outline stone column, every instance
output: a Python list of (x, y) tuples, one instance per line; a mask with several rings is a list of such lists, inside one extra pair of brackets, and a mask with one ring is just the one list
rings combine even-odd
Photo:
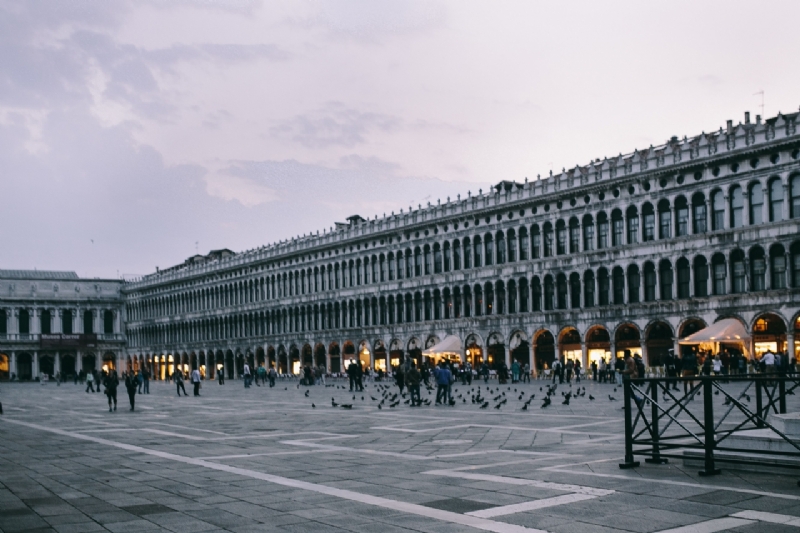
[(10, 351), (10, 364), (9, 369), (10, 374), (9, 376), (14, 373), (18, 378), (19, 374), (17, 367), (16, 353), (14, 351)]
[(60, 352), (56, 351), (54, 355), (54, 375), (59, 373), (61, 369), (61, 356)]
[(584, 339), (581, 343), (582, 359), (581, 363), (582, 365), (582, 369), (587, 376), (589, 368), (588, 363), (588, 348)]
[[(731, 216), (730, 201), (729, 196), (727, 192), (723, 192), (724, 209), (724, 213), (723, 228), (732, 228), (731, 220)], [(712, 215), (713, 218), (713, 212)]]
[(787, 333), (787, 348), (786, 350), (790, 360), (795, 356), (795, 345), (794, 332), (790, 329)]
[(34, 351), (33, 356), (32, 367), (32, 376), (34, 379), (39, 376), (39, 361), (38, 352)]
[(790, 210), (791, 204), (790, 206), (791, 201), (789, 187), (789, 182), (788, 173), (783, 173), (780, 177), (783, 191), (782, 216), (783, 221), (790, 220), (791, 215)]
[(75, 373), (78, 374), (81, 372), (82, 368), (82, 360), (83, 354), (79, 349), (77, 352), (76, 350), (75, 361)]

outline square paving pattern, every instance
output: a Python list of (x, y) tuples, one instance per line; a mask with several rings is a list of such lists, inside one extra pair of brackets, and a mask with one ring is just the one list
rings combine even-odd
[[(81, 384), (1, 384), (0, 397), (5, 412), (0, 418), (0, 532), (8, 532), (290, 532), (604, 532), (800, 532), (800, 476), (724, 471), (709, 479), (675, 461), (620, 471), (623, 449), (622, 391), (609, 384), (584, 383), (587, 393), (562, 406), (559, 393), (570, 388), (561, 384), (551, 406), (540, 408), (545, 382), (499, 386), (494, 382), (455, 386), (456, 405), (410, 407), (391, 384), (368, 383), (365, 392), (350, 393), (341, 381), (326, 386), (298, 387), (296, 380), (279, 381), (275, 388), (251, 386), (232, 380), (223, 385), (205, 381), (199, 397), (176, 395), (174, 385), (152, 381), (149, 395), (136, 395), (136, 410), (130, 411), (124, 388), (120, 386), (117, 411), (109, 413), (104, 393), (85, 393)], [(479, 386), (491, 405), (484, 409), (471, 401)], [(434, 400), (435, 393), (423, 391), (423, 399)]]

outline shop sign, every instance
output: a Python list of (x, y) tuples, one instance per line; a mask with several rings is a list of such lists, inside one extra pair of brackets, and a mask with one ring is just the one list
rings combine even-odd
[(40, 344), (41, 348), (78, 348), (95, 347), (97, 343), (97, 334), (40, 334)]

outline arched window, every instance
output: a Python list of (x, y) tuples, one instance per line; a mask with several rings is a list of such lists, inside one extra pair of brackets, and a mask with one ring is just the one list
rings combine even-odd
[(400, 280), (403, 279), (404, 263), (403, 252), (399, 251), (396, 255), (396, 279)]
[(647, 261), (644, 266), (644, 301), (648, 302), (652, 302), (656, 300), (656, 282), (657, 278), (654, 263)]
[(660, 295), (660, 300), (671, 300), (673, 296), (673, 271), (671, 261), (665, 259), (660, 262), (659, 267)]
[(762, 211), (763, 207), (763, 192), (761, 184), (758, 182), (752, 182), (748, 189), (749, 211), (749, 221), (750, 225), (762, 224), (763, 220), (763, 215)]
[(546, 275), (544, 279), (544, 310), (552, 310), (554, 306), (554, 297), (555, 289), (553, 279), (551, 275)]
[(597, 249), (605, 249), (609, 247), (609, 223), (607, 214), (601, 211), (597, 216)]
[(536, 224), (534, 224), (531, 229), (531, 259), (538, 259), (542, 256), (541, 247), (541, 238), (539, 226)]
[(444, 272), (448, 272), (451, 270), (452, 260), (451, 250), (451, 246), (449, 241), (445, 241), (443, 248), (443, 268)]
[(732, 279), (732, 293), (739, 294), (746, 292), (746, 277), (745, 256), (743, 251), (738, 249), (731, 252), (730, 261), (730, 267)]
[[(486, 266), (490, 266), (494, 264), (494, 252), (493, 254), (494, 246), (493, 239), (491, 234), (486, 234), (484, 238), (485, 238), (485, 250), (484, 263)], [(476, 261), (476, 266), (478, 266), (477, 263)]]
[(462, 255), (463, 263), (463, 268), (467, 269), (471, 268), (471, 264), (472, 252), (470, 240), (468, 237), (463, 240), (463, 257)]
[(784, 289), (787, 287), (787, 283), (786, 269), (787, 271), (785, 248), (780, 244), (775, 244), (770, 248), (771, 286), (772, 290)]
[(481, 316), (483, 311), (483, 296), (482, 289), (480, 285), (474, 285), (474, 296), (475, 300), (474, 313), (475, 316)]
[[(415, 259), (410, 249), (406, 249), (405, 258), (405, 264), (404, 268), (405, 270), (406, 278), (412, 278), (414, 274), (414, 265)], [(417, 257), (417, 261), (419, 261), (419, 248), (417, 247), (415, 251)]]
[(515, 231), (512, 229), (510, 229), (507, 234), (507, 238), (508, 256), (507, 258), (508, 262), (515, 262), (517, 259), (517, 240)]
[(708, 279), (709, 277), (707, 259), (701, 255), (694, 258), (694, 273), (695, 297), (704, 297), (708, 296)]
[(624, 293), (625, 277), (623, 269), (618, 266), (613, 269), (612, 274), (613, 296), (613, 303), (616, 305), (620, 305), (624, 304)]
[(584, 286), (584, 307), (590, 308), (595, 306), (595, 279), (593, 271), (588, 270), (584, 272), (583, 280)]
[(634, 206), (631, 206), (626, 210), (628, 237), (628, 244), (635, 244), (639, 242), (639, 216), (637, 208)]
[(671, 213), (669, 201), (665, 199), (661, 199), (658, 204), (659, 224), (659, 239), (668, 239), (672, 237), (671, 224)]
[(616, 209), (612, 211), (612, 229), (612, 246), (620, 246), (624, 244), (624, 223), (621, 210)]
[(426, 244), (423, 249), (424, 249), (424, 274), (429, 276), (432, 272), (432, 258), (431, 247)]
[(762, 291), (766, 289), (766, 262), (764, 250), (759, 246), (755, 246), (750, 251), (751, 282), (750, 291)]
[(713, 295), (722, 295), (726, 294), (727, 282), (726, 275), (727, 277), (727, 268), (725, 262), (725, 255), (718, 253), (712, 257), (712, 265)]
[(558, 220), (556, 224), (556, 255), (563, 255), (567, 253), (567, 238), (566, 223), (562, 220)]
[(455, 240), (453, 243), (452, 254), (453, 252), (453, 270), (457, 271), (461, 269), (461, 244), (459, 240)]
[(575, 273), (572, 273), (569, 278), (570, 288), (570, 307), (574, 309), (579, 309), (581, 301), (581, 282), (579, 274)]
[(464, 317), (471, 317), (472, 301), (472, 295), (471, 290), (469, 286), (464, 286), (463, 291), (462, 299), (463, 305), (463, 311)]
[(730, 188), (730, 218), (729, 222), (731, 228), (738, 228), (744, 226), (744, 198), (741, 186), (736, 185)]
[(791, 245), (790, 251), (791, 255), (792, 277), (792, 286), (795, 288), (800, 288), (800, 242), (796, 242)]
[[(434, 247), (434, 265), (433, 272), (437, 274), (442, 272), (443, 266), (443, 260), (441, 248), (439, 244), (435, 242)], [(449, 246), (448, 249), (449, 252)]]
[(796, 218), (800, 218), (800, 174), (791, 177), (790, 180), (790, 217), (794, 219)]
[(414, 295), (414, 321), (418, 322), (422, 321), (423, 317), (423, 310), (422, 297), (420, 293), (416, 292)]
[(598, 291), (598, 304), (601, 306), (609, 305), (610, 301), (610, 284), (608, 272), (606, 268), (600, 268), (597, 275)]
[(769, 217), (771, 222), (778, 222), (783, 220), (783, 210), (784, 194), (782, 181), (776, 177), (769, 182)]
[[(517, 312), (517, 290), (516, 283), (513, 279), (508, 282), (508, 310), (509, 314), (513, 314)], [(498, 288), (498, 295), (500, 291)]]
[(551, 222), (546, 222), (543, 227), (543, 257), (552, 257), (553, 253), (553, 230)]
[(643, 241), (651, 241), (655, 240), (655, 213), (653, 205), (648, 202), (643, 205), (642, 210), (643, 234)]
[(679, 299), (688, 299), (691, 295), (691, 274), (689, 261), (683, 257), (678, 260), (676, 267), (677, 267), (678, 288), (677, 295)]
[(675, 199), (675, 216), (676, 220), (675, 233), (676, 237), (688, 235), (689, 225), (689, 210), (687, 201), (685, 197), (680, 196)]
[(414, 250), (414, 277), (418, 277), (422, 275), (422, 254), (420, 248), (416, 247)]
[(526, 227), (522, 226), (519, 230), (519, 255), (520, 261), (527, 261), (530, 257), (529, 251), (530, 249), (530, 244), (528, 240), (528, 233)]
[(532, 310), (537, 312), (542, 310), (542, 288), (540, 280), (538, 276), (534, 276), (532, 280)]
[(475, 236), (473, 240), (473, 264), (475, 268), (481, 267), (482, 263), (482, 251), (483, 245), (480, 236)]
[(583, 246), (585, 251), (591, 251), (595, 249), (594, 226), (592, 215), (586, 214), (583, 218)]
[(707, 210), (705, 200), (705, 196), (701, 193), (695, 193), (692, 197), (693, 219), (693, 234), (701, 234), (707, 232)]
[(565, 274), (561, 273), (557, 275), (556, 282), (556, 291), (557, 295), (556, 302), (556, 307), (559, 309), (567, 309), (567, 279)]
[(724, 200), (722, 191), (718, 190), (712, 192), (711, 196), (712, 218), (711, 217), (712, 225), (712, 231), (716, 231), (724, 229)]
[(636, 265), (630, 265), (627, 271), (629, 295), (628, 303), (640, 303), (640, 283), (641, 279), (639, 267)]
[(494, 288), (491, 282), (487, 282), (485, 285), (484, 298), (484, 314), (488, 316), (492, 314), (496, 311), (495, 307), (494, 296)]
[(496, 257), (497, 263), (498, 265), (506, 263), (506, 243), (505, 238), (503, 232), (497, 232), (495, 239)]
[(580, 226), (577, 217), (571, 217), (569, 224), (569, 249), (570, 253), (574, 254), (580, 252)]
[(520, 278), (519, 283), (519, 306), (520, 312), (529, 312), (529, 292), (528, 283), (526, 278)]

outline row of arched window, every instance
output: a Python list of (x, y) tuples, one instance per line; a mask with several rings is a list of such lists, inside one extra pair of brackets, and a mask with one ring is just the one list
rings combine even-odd
[(697, 255), (691, 258), (665, 259), (579, 272), (567, 272), (433, 289), (379, 297), (374, 296), (319, 304), (298, 306), (163, 326), (151, 326), (129, 332), (135, 340), (144, 344), (227, 339), (287, 333), (453, 319), (465, 317), (588, 308), (693, 298), (800, 287), (800, 241), (791, 244), (788, 255), (785, 246), (777, 242), (767, 250), (757, 245), (746, 251), (736, 249), (727, 254)]
[(765, 223), (782, 221), (785, 217), (800, 218), (800, 174), (790, 177), (788, 211), (784, 211), (784, 182), (777, 176), (767, 181), (766, 196), (761, 182), (754, 181), (745, 188), (737, 184), (725, 190), (713, 189), (708, 199), (702, 191), (687, 197), (679, 194), (671, 205), (667, 199), (612, 210), (548, 222), (428, 244), (393, 252), (377, 254), (218, 286), (131, 304), (129, 310), (135, 320), (276, 299), (474, 268), (585, 252)]

